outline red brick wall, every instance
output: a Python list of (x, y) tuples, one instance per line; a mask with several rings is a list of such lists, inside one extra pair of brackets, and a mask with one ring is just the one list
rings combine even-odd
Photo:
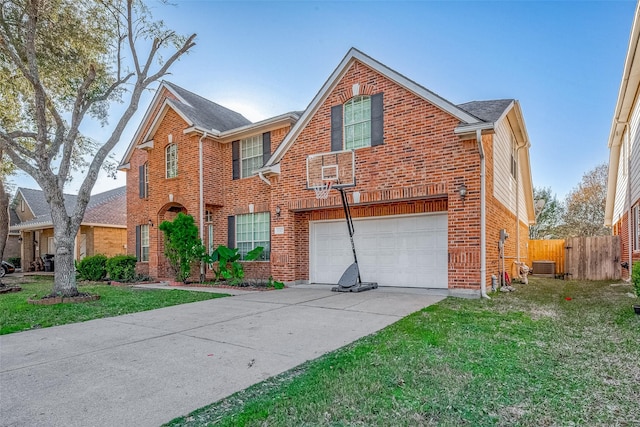
[[(449, 210), (449, 249), (451, 256), (449, 267), (449, 287), (478, 289), (479, 285), (479, 235), (480, 224), (479, 157), (475, 143), (463, 142), (452, 132), (460, 121), (360, 63), (355, 63), (324, 101), (282, 160), (280, 182), (273, 188), (272, 200), (286, 207), (297, 200), (314, 198), (314, 194), (306, 189), (306, 155), (331, 151), (330, 138), (330, 125), (331, 107), (351, 98), (351, 87), (358, 82), (369, 93), (384, 92), (384, 145), (356, 150), (357, 191), (378, 195), (372, 198), (381, 204), (369, 207), (367, 215), (382, 216), (389, 205), (408, 206), (405, 202), (394, 200), (387, 190), (427, 185), (440, 188), (439, 202), (428, 201), (443, 210)], [(308, 223), (311, 214), (284, 209), (277, 225), (285, 226), (285, 234), (273, 236), (272, 275), (280, 281), (306, 280), (308, 276)], [(459, 199), (458, 188), (463, 182), (470, 191), (464, 203)], [(355, 209), (354, 215), (361, 215), (360, 209)], [(289, 266), (295, 259), (295, 270)]]
[[(630, 252), (629, 239), (628, 212), (626, 210), (621, 219), (613, 225), (613, 235), (620, 235), (621, 249), (621, 257), (620, 262), (629, 262), (629, 250)], [(622, 269), (622, 279), (629, 280), (631, 272), (632, 266), (631, 264), (628, 269)], [(640, 251), (632, 251), (632, 262), (640, 261)]]
[[(154, 134), (154, 148), (147, 151), (135, 149), (130, 161), (130, 169), (127, 173), (127, 226), (128, 230), (127, 243), (128, 253), (135, 254), (136, 250), (135, 227), (152, 221), (154, 226), (150, 228), (150, 262), (138, 263), (137, 269), (140, 274), (146, 274), (156, 278), (170, 278), (173, 274), (163, 254), (164, 248), (163, 237), (157, 226), (164, 220), (172, 220), (178, 210), (193, 216), (198, 224), (200, 219), (199, 192), (199, 142), (201, 135), (182, 133), (189, 125), (174, 111), (169, 108)], [(270, 187), (257, 176), (232, 181), (232, 161), (231, 144), (215, 141), (208, 137), (203, 140), (203, 185), (205, 205), (204, 209), (213, 212), (214, 245), (228, 244), (227, 227), (227, 216), (249, 213), (249, 204), (253, 204), (255, 213), (269, 211), (271, 206)], [(178, 176), (170, 179), (165, 178), (165, 149), (169, 143), (169, 134), (178, 146)], [(270, 274), (270, 262), (244, 263), (247, 278), (268, 278)], [(147, 199), (139, 199), (138, 182), (139, 166), (148, 161), (149, 194)], [(271, 131), (271, 150), (275, 150), (289, 130), (289, 126)], [(211, 271), (207, 271), (207, 276), (212, 277)], [(153, 112), (159, 112), (156, 107)]]
[[(282, 281), (309, 280), (309, 220), (342, 218), (343, 214), (334, 192), (327, 203), (330, 207), (317, 207), (314, 193), (306, 189), (306, 157), (310, 154), (330, 151), (331, 107), (351, 98), (353, 85), (358, 82), (364, 94), (384, 93), (384, 145), (356, 150), (357, 188), (367, 203), (353, 208), (353, 216), (360, 217), (443, 211), (448, 211), (449, 289), (480, 289), (480, 161), (476, 140), (462, 141), (453, 132), (460, 121), (357, 61), (318, 108), (280, 163), (282, 175), (271, 178), (271, 187), (256, 176), (232, 181), (231, 144), (206, 139), (204, 143), (204, 181), (206, 209), (213, 212), (214, 244), (227, 244), (227, 216), (249, 213), (249, 204), (254, 204), (254, 212), (271, 211), (271, 228), (284, 227), (284, 233), (271, 235), (271, 262), (246, 263), (247, 277), (273, 278)], [(170, 275), (162, 255), (163, 245), (156, 226), (171, 214), (170, 208), (181, 208), (199, 221), (198, 145), (199, 135), (183, 135), (187, 124), (170, 109), (161, 122), (154, 137), (155, 148), (149, 152), (135, 150), (127, 176), (128, 242), (129, 253), (135, 253), (135, 226), (153, 220), (154, 226), (150, 232), (150, 263), (139, 263), (139, 271), (155, 277)], [(491, 274), (497, 274), (497, 231), (505, 227), (512, 237), (507, 241), (507, 256), (515, 256), (515, 217), (492, 197), (492, 135), (483, 137), (487, 152), (487, 251), (488, 257), (487, 284)], [(170, 133), (178, 147), (178, 178), (165, 179), (164, 151)], [(138, 198), (138, 166), (149, 161), (149, 199)], [(272, 153), (290, 130), (286, 127), (271, 132)], [(526, 225), (521, 223), (521, 257), (526, 260)], [(459, 196), (458, 189), (463, 182), (469, 191), (464, 202)], [(280, 207), (280, 216), (274, 213)]]

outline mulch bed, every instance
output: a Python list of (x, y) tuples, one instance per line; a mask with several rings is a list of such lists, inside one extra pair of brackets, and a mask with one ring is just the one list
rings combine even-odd
[(177, 287), (196, 287), (211, 288), (234, 289), (238, 289), (250, 291), (271, 291), (276, 289), (271, 287), (256, 285), (248, 283), (244, 283), (237, 285), (230, 285), (223, 282), (222, 283), (214, 284), (201, 283), (197, 282), (185, 284), (181, 282), (170, 281), (168, 286)]
[(34, 305), (51, 305), (65, 303), (77, 303), (84, 302), (95, 301), (100, 299), (100, 295), (96, 295), (85, 293), (81, 293), (78, 295), (73, 297), (69, 297), (55, 296), (50, 295), (43, 297), (40, 299), (28, 299), (27, 302)]
[(0, 294), (3, 294), (13, 292), (18, 292), (22, 290), (23, 289), (19, 286), (3, 286), (1, 287), (0, 288)]

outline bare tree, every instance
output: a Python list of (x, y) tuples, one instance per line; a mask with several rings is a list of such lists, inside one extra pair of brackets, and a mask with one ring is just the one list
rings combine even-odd
[[(164, 23), (153, 21), (145, 5), (137, 0), (0, 0), (0, 103), (9, 110), (0, 113), (0, 147), (16, 166), (33, 177), (42, 189), (51, 209), (56, 249), (56, 266), (53, 293), (68, 296), (78, 295), (74, 265), (74, 241), (99, 172), (138, 107), (141, 95), (147, 87), (167, 74), (170, 66), (194, 46), (195, 34), (185, 38), (165, 28)], [(123, 102), (125, 108), (115, 123), (110, 137), (100, 145), (80, 133), (80, 126), (88, 120), (96, 120), (106, 125), (108, 107), (114, 102)], [(67, 211), (64, 202), (64, 188), (69, 181), (74, 164), (86, 166), (75, 207)], [(83, 165), (83, 159), (88, 151), (91, 155)], [(148, 48), (145, 54), (140, 53), (145, 44)]]

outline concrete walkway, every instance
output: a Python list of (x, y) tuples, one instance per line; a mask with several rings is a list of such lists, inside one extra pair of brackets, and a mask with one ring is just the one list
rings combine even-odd
[(193, 303), (128, 315), (0, 336), (0, 426), (157, 426), (335, 349), (377, 331), (411, 313), (439, 301), (444, 297), (417, 290), (380, 289), (359, 293), (332, 293), (329, 286), (301, 286), (278, 291), (244, 293), (236, 296)]

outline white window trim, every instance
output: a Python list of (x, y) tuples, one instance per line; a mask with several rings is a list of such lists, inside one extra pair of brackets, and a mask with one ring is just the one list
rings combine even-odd
[[(270, 262), (270, 246), (271, 242), (270, 229), (270, 224), (271, 220), (270, 216), (270, 212), (259, 212), (257, 213), (253, 213), (241, 215), (237, 215), (235, 223), (236, 230), (235, 231), (236, 237), (235, 241), (236, 243), (236, 247), (239, 247), (241, 243), (251, 243), (251, 250), (255, 249), (258, 246), (262, 246), (257, 243), (267, 242), (264, 246), (264, 251), (262, 257), (266, 253), (266, 258), (261, 258), (255, 261), (263, 261)], [(254, 238), (256, 221), (256, 217), (264, 213), (267, 217), (266, 225), (267, 229), (267, 234), (268, 240), (255, 240)], [(240, 223), (239, 217), (251, 217), (251, 240), (239, 240), (238, 227)]]
[[(358, 95), (360, 96), (355, 96), (343, 104), (343, 149), (347, 150), (352, 149), (357, 149), (362, 148), (371, 147), (371, 97), (366, 95)], [(369, 126), (368, 144), (364, 145), (354, 146), (348, 147), (347, 134), (348, 136), (347, 128), (351, 127), (355, 127), (368, 122)], [(365, 100), (363, 99), (368, 99), (369, 107), (369, 114), (368, 118), (355, 122), (347, 124), (347, 108), (348, 104), (353, 104), (355, 100), (362, 102)], [(355, 140), (350, 143), (353, 145)]]
[(144, 198), (148, 198), (149, 196), (149, 178), (148, 180), (149, 174), (148, 169), (149, 165), (147, 161), (146, 163), (145, 161), (143, 171), (144, 169)]
[(211, 255), (214, 251), (215, 247), (214, 242), (214, 228), (213, 224), (208, 224), (207, 227), (207, 238), (208, 254)]
[(633, 243), (633, 251), (636, 252), (640, 250), (640, 206), (636, 204), (632, 209), (632, 221)]
[[(144, 224), (140, 226), (140, 262), (149, 262), (149, 250), (150, 246), (149, 237), (149, 224)], [(147, 249), (146, 254), (146, 258), (145, 255), (145, 248)], [(146, 242), (144, 241), (146, 236)]]
[[(165, 151), (165, 177), (168, 179), (174, 178), (178, 176), (178, 149), (177, 144), (173, 143), (166, 146)], [(174, 151), (173, 159), (169, 159), (169, 149)], [(172, 175), (170, 177), (170, 171), (172, 171)]]
[[(256, 170), (262, 166), (263, 152), (264, 142), (262, 134), (258, 134), (241, 140), (240, 143), (240, 177), (243, 178), (250, 177), (256, 175)], [(259, 144), (259, 154), (255, 154), (251, 156), (245, 157), (244, 154), (246, 144), (250, 144)], [(246, 162), (254, 159), (258, 159), (259, 166), (255, 167), (247, 173), (244, 171)]]

